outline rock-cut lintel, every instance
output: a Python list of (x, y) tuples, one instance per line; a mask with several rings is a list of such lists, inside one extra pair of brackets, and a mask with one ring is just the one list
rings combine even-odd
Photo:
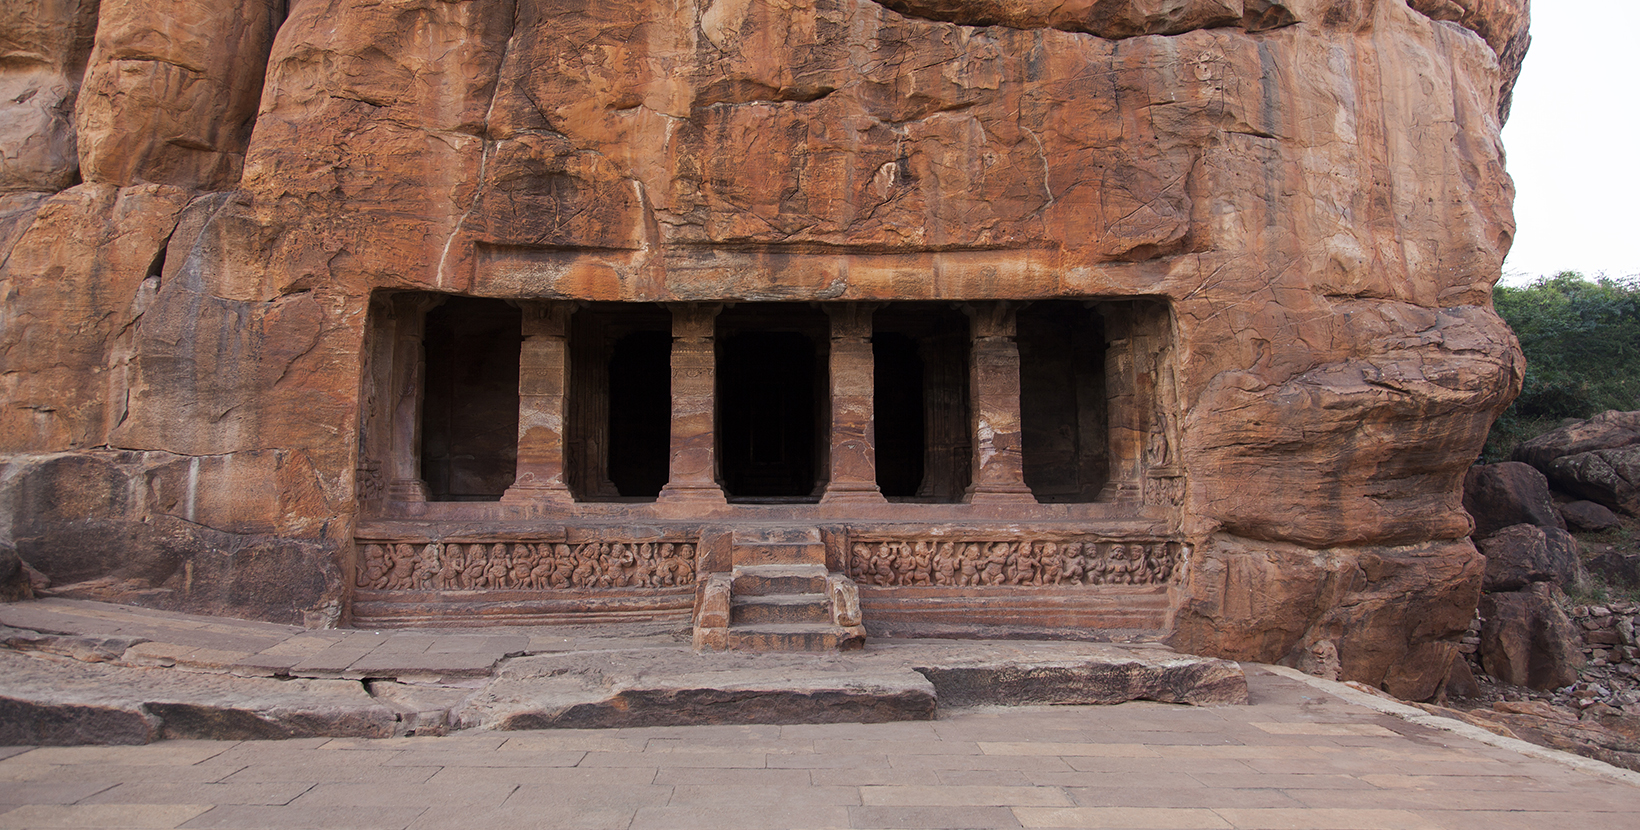
[(1152, 4), (1137, 0), (1085, 0), (1069, 3), (1047, 0), (877, 0), (882, 6), (909, 17), (970, 26), (998, 26), (1024, 30), (1051, 29), (1115, 40), (1148, 35), (1178, 35), (1202, 29), (1239, 28), (1254, 34), (1298, 23), (1299, 17), (1278, 0), (1186, 0), (1182, 3), (1147, 9)]

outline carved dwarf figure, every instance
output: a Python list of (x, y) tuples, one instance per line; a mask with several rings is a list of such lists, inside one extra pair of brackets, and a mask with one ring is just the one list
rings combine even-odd
[(497, 544), (491, 546), (485, 576), (489, 588), (503, 588), (508, 587), (508, 577), (511, 571), (511, 564), (508, 560), (505, 544)]
[(959, 586), (976, 586), (981, 584), (980, 570), (983, 566), (982, 557), (979, 544), (971, 543), (964, 547), (961, 562), (961, 575), (959, 579)]
[(533, 569), (534, 545), (515, 544), (511, 546), (510, 553), (509, 582), (513, 587), (524, 588), (531, 587), (531, 576)]
[(923, 586), (931, 584), (931, 563), (935, 546), (933, 542), (917, 541), (912, 552), (913, 564), (913, 569), (911, 573), (911, 584)]
[(573, 552), (569, 545), (560, 543), (554, 546), (553, 569), (551, 580), (552, 587), (559, 589), (571, 587), (575, 565)]
[(412, 546), (408, 544), (394, 545), (394, 556), (387, 579), (387, 588), (394, 590), (410, 590), (414, 588), (415, 582), (415, 573), (419, 564), (419, 560)]
[(1035, 584), (1040, 585), (1054, 585), (1060, 583), (1065, 567), (1065, 559), (1056, 543), (1049, 541), (1040, 544), (1040, 568)]
[(360, 588), (385, 589), (388, 570), (382, 545), (366, 545), (363, 552), (363, 560), (359, 568), (356, 580)]
[(957, 585), (958, 573), (961, 566), (955, 551), (955, 544), (949, 541), (940, 543), (932, 562), (932, 582), (937, 585), (948, 586)]
[(451, 590), (459, 588), (465, 564), (462, 545), (448, 544), (444, 546), (444, 558), (438, 573), (440, 589)]
[(1061, 581), (1067, 584), (1081, 584), (1086, 570), (1086, 561), (1082, 554), (1083, 544), (1073, 542), (1061, 545), (1059, 549), (1062, 563), (1062, 574)]
[(981, 576), (982, 583), (986, 585), (999, 585), (1004, 584), (1006, 578), (1005, 569), (1010, 551), (1010, 546), (1006, 543), (998, 542), (991, 545), (987, 556), (983, 561)]
[(907, 585), (912, 584), (917, 567), (914, 549), (909, 543), (899, 543), (893, 557), (892, 568), (893, 585)]
[(674, 570), (676, 574), (676, 581), (678, 585), (689, 585), (695, 581), (695, 550), (693, 545), (687, 544), (682, 544), (677, 546), (677, 557), (675, 561)]

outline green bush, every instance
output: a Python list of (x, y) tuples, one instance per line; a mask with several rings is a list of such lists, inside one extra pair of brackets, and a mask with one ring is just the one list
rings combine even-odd
[(1506, 460), (1516, 444), (1557, 426), (1565, 418), (1585, 418), (1612, 409), (1628, 411), (1640, 409), (1640, 279), (1600, 277), (1591, 282), (1576, 272), (1563, 272), (1522, 287), (1498, 286), (1494, 291), (1495, 308), (1519, 338), (1527, 363), (1522, 394), (1500, 417), (1489, 435), (1483, 459), (1489, 462)]

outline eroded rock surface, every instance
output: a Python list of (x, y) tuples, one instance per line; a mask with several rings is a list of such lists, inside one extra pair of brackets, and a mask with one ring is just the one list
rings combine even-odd
[(795, 301), (1151, 298), (1167, 305), (1168, 370), (1153, 377), (1173, 432), (1143, 449), (1166, 476), (1148, 496), (1195, 551), (1178, 591), (1177, 643), (1204, 652), (1276, 661), (1334, 641), (1343, 674), (1416, 699), (1434, 691), (1473, 608), (1481, 574), (1459, 485), (1493, 417), (1519, 389), (1522, 358), (1488, 298), (1514, 231), (1498, 130), (1526, 40), (1526, 0), (1090, 0), (1072, 5), (941, 0), (574, 4), (345, 0), (36, 1), (0, 11), (0, 340), (0, 541), (76, 595), (323, 624), (345, 606), (358, 501), (381, 471), (360, 467), (360, 413), (383, 404), (365, 377), (370, 295), (382, 289), (595, 301)]

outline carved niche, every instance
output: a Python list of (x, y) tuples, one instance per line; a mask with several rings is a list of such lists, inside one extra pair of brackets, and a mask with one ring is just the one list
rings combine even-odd
[(1174, 585), (1181, 577), (1190, 552), (1187, 544), (1164, 540), (1112, 541), (1069, 539), (1041, 540), (961, 540), (928, 538), (890, 541), (854, 541), (850, 546), (849, 575), (861, 585), (881, 587), (924, 586), (950, 587), (1112, 585)]
[(361, 540), (356, 584), (360, 589), (380, 591), (617, 589), (691, 587), (695, 581), (695, 544), (663, 541), (534, 542), (404, 542)]

